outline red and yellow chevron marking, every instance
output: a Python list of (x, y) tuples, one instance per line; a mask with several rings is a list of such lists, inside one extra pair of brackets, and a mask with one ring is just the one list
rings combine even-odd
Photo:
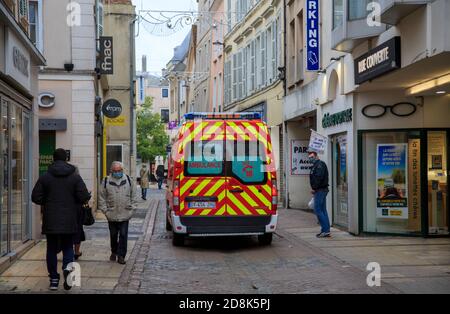
[[(214, 178), (208, 177), (185, 177), (183, 171), (183, 167), (178, 167), (178, 172), (176, 176), (180, 181), (180, 214), (184, 216), (247, 216), (270, 215), (275, 213), (272, 209), (272, 181), (275, 177), (273, 172), (268, 172), (268, 183), (261, 185), (243, 185), (233, 178), (219, 177)], [(186, 122), (182, 127), (180, 133), (178, 150), (182, 156), (180, 163), (183, 164), (184, 160), (184, 153), (186, 145), (192, 141), (217, 140), (221, 140), (225, 139), (243, 141), (259, 141), (265, 146), (267, 154), (267, 160), (270, 165), (273, 160), (270, 138), (267, 126), (261, 122), (251, 122), (228, 120), (224, 121), (210, 120), (202, 120), (204, 121)], [(185, 200), (189, 196), (217, 196), (216, 208), (207, 209), (189, 209)], [(232, 193), (228, 191), (234, 187), (242, 189), (243, 193)]]

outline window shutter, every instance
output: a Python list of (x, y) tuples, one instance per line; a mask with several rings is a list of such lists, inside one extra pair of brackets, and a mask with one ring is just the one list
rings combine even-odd
[(261, 87), (264, 87), (266, 84), (266, 75), (267, 49), (267, 33), (265, 32), (263, 32), (261, 36), (261, 58), (260, 62), (261, 68)]
[(277, 59), (277, 55), (281, 55), (281, 51), (278, 51), (277, 38), (278, 40), (279, 34), (279, 29), (277, 28), (277, 24), (275, 20), (272, 25), (272, 51), (273, 51), (271, 63), (272, 65), (272, 73), (273, 81), (276, 81), (278, 77), (277, 73), (278, 73)]

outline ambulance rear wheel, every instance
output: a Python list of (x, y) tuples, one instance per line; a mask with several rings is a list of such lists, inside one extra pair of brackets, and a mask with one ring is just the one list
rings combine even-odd
[(172, 240), (173, 246), (184, 246), (184, 235), (176, 233), (173, 233), (173, 237)]
[(266, 234), (258, 236), (258, 240), (261, 245), (270, 245), (272, 242), (273, 237), (273, 233), (266, 233)]

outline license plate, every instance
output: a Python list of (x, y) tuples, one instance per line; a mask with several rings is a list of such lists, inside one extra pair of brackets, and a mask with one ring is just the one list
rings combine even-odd
[(215, 208), (215, 202), (189, 202), (188, 205), (189, 208), (199, 208), (203, 209), (210, 208)]

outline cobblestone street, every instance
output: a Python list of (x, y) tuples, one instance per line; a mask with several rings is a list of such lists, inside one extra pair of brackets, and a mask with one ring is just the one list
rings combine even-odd
[[(450, 239), (430, 239), (395, 237), (354, 237), (345, 232), (333, 229), (333, 239), (316, 239), (315, 235), (319, 229), (312, 214), (296, 210), (280, 210), (281, 221), (273, 243), (269, 248), (260, 246), (255, 238), (212, 238), (189, 240), (183, 248), (172, 246), (170, 233), (165, 231), (164, 220), (163, 195), (153, 190), (152, 194), (159, 202), (154, 225), (149, 223), (149, 230), (153, 230), (153, 236), (146, 235), (146, 240), (138, 253), (139, 257), (128, 279), (122, 278), (122, 283), (116, 288), (116, 292), (141, 293), (196, 293), (200, 294), (217, 293), (380, 293), (422, 292), (427, 293), (450, 292)], [(365, 269), (368, 262), (380, 262), (382, 269), (382, 287), (369, 288), (366, 283), (368, 273)]]
[[(67, 293), (170, 293), (183, 294), (188, 293), (207, 294), (214, 293), (237, 294), (308, 293), (450, 293), (450, 240), (397, 237), (355, 237), (334, 228), (332, 239), (315, 239), (318, 228), (315, 217), (309, 213), (297, 210), (281, 210), (279, 227), (271, 247), (260, 246), (255, 237), (189, 239), (184, 247), (173, 247), (170, 233), (165, 230), (164, 193), (151, 188), (148, 202), (142, 202), (140, 208), (133, 218), (130, 229), (128, 263), (124, 266), (108, 261), (109, 251), (108, 231), (106, 221), (99, 219), (93, 227), (86, 228), (88, 239), (83, 245), (83, 255), (79, 262), (82, 268), (82, 285)], [(33, 248), (0, 276), (0, 290), (4, 292), (47, 292), (48, 281), (45, 266), (45, 240)], [(369, 288), (366, 283), (366, 265), (370, 262), (377, 262), (381, 264), (382, 286)]]

